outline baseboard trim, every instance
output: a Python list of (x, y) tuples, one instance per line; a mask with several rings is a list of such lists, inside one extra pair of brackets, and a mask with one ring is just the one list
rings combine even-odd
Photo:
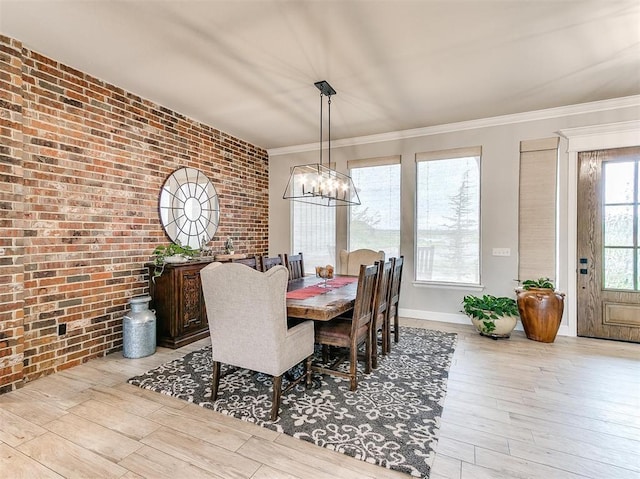
[[(421, 320), (439, 321), (439, 322), (459, 324), (471, 324), (469, 318), (463, 314), (437, 312), (421, 310), (415, 310), (400, 308), (398, 312), (399, 316), (409, 318)], [(557, 334), (560, 336), (576, 336), (570, 333), (568, 325), (561, 324)], [(522, 323), (519, 320), (514, 330), (523, 331)]]

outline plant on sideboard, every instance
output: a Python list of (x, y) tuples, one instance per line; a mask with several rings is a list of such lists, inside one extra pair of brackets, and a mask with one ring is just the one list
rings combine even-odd
[(463, 310), (471, 320), (481, 334), (495, 339), (502, 338), (508, 338), (516, 325), (518, 316), (518, 308), (516, 302), (513, 298), (505, 297), (497, 297), (490, 295), (476, 296), (468, 295), (463, 298)]
[(525, 333), (528, 339), (549, 343), (554, 342), (561, 322), (564, 308), (564, 300), (565, 294), (556, 291), (553, 282), (547, 277), (524, 280), (521, 287), (516, 289), (517, 304)]
[(153, 262), (155, 266), (154, 271), (154, 278), (162, 275), (164, 268), (167, 263), (178, 263), (187, 261), (191, 258), (198, 254), (199, 250), (193, 248), (188, 245), (184, 246), (178, 243), (172, 243), (168, 245), (160, 245), (155, 248), (152, 254)]

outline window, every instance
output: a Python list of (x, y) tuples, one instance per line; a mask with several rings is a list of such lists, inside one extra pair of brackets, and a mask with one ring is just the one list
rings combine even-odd
[(384, 251), (387, 258), (399, 256), (400, 240), (400, 157), (388, 157), (364, 160), (357, 160), (348, 162), (349, 172), (357, 189), (362, 205), (349, 207), (349, 251), (362, 248)]
[(416, 158), (417, 165), (416, 216), (416, 263), (415, 272), (417, 281), (425, 281), (468, 284), (480, 284), (480, 166), (481, 148), (477, 147), (418, 154)]
[(640, 291), (640, 246), (638, 218), (638, 211), (640, 207), (640, 161), (635, 159), (630, 161), (607, 161), (602, 163), (603, 191), (603, 266), (604, 288), (635, 291)]
[(335, 266), (336, 234), (336, 223), (335, 218), (336, 208), (321, 206), (292, 200), (291, 205), (292, 209), (293, 235), (292, 253), (304, 252), (305, 274), (315, 273), (315, 266), (331, 264)]

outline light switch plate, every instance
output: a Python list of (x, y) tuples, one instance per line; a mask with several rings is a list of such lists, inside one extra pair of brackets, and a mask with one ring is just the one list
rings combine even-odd
[(493, 256), (507, 256), (507, 257), (511, 255), (511, 251), (510, 248), (493, 248), (493, 253), (492, 251)]

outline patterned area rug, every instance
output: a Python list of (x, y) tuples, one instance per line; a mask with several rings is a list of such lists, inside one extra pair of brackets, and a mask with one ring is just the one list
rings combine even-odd
[(392, 346), (391, 354), (379, 360), (379, 367), (368, 375), (359, 375), (358, 389), (351, 393), (348, 380), (331, 376), (317, 376), (316, 387), (306, 390), (302, 385), (283, 396), (279, 419), (273, 423), (269, 421), (271, 405), (271, 378), (265, 375), (222, 365), (222, 374), (217, 401), (212, 402), (210, 388), (212, 364), (210, 345), (130, 379), (129, 383), (191, 402), (210, 409), (284, 433), (383, 467), (401, 471), (416, 477), (429, 477), (445, 394), (448, 372), (456, 341), (456, 334), (413, 328), (402, 328), (399, 343)]

